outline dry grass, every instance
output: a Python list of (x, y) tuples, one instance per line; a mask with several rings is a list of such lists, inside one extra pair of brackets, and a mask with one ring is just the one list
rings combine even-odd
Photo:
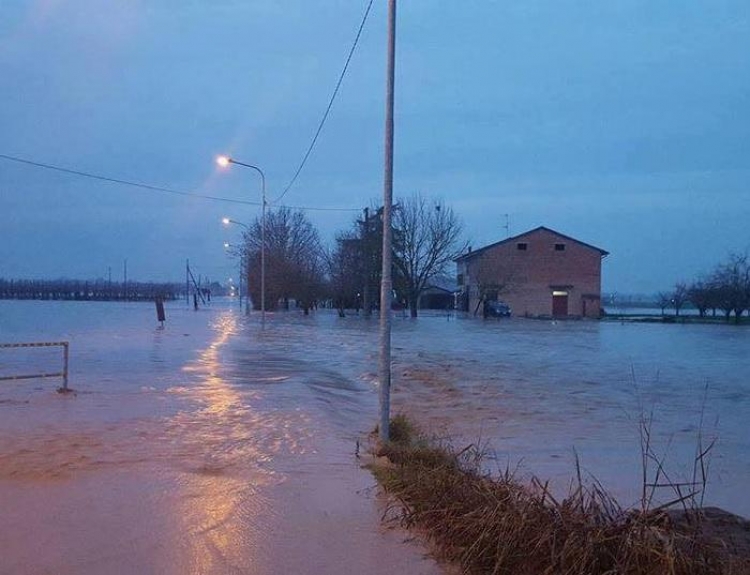
[(730, 555), (718, 545), (700, 536), (699, 522), (679, 527), (665, 510), (623, 510), (597, 485), (585, 488), (579, 478), (576, 489), (563, 500), (556, 500), (539, 480), (523, 485), (508, 471), (499, 477), (489, 477), (480, 470), (482, 454), (474, 445), (460, 451), (424, 439), (402, 415), (400, 420), (393, 418), (398, 440), (377, 447), (380, 463), (372, 464), (372, 471), (393, 502), (389, 509), (406, 527), (417, 529), (433, 542), (437, 553), (450, 562), (457, 563), (464, 573), (531, 575), (593, 575), (602, 574), (705, 575), (750, 573), (750, 562)]

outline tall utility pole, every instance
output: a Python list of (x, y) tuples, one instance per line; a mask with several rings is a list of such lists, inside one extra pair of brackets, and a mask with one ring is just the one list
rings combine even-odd
[(396, 15), (396, 0), (388, 0), (388, 35), (386, 89), (385, 150), (384, 175), (383, 225), (382, 269), (380, 301), (380, 359), (379, 363), (380, 401), (380, 412), (379, 435), (380, 440), (386, 443), (389, 439), (391, 370), (391, 310), (392, 288), (392, 229), (394, 110), (395, 55)]

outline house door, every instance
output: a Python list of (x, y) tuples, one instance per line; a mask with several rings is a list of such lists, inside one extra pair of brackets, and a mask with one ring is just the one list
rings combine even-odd
[(560, 291), (553, 291), (552, 306), (552, 315), (555, 317), (564, 317), (568, 315), (568, 292)]

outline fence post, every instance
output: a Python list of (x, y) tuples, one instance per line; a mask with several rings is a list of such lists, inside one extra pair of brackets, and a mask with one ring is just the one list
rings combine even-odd
[(68, 392), (68, 374), (69, 352), (69, 342), (65, 341), (67, 342), (63, 342), (64, 352), (64, 358), (63, 381), (63, 386), (62, 388), (64, 392)]

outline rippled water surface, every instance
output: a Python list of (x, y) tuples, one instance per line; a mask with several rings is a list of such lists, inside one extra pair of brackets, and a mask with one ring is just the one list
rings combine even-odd
[[(245, 317), (226, 301), (195, 313), (178, 303), (168, 306), (166, 327), (158, 328), (153, 307), (144, 304), (29, 302), (0, 302), (0, 342), (69, 340), (72, 396), (57, 395), (55, 380), (0, 381), (0, 548), (9, 549), (2, 573), (171, 573), (380, 572), (386, 555), (396, 572), (433, 573), (438, 568), (380, 529), (369, 476), (356, 465), (355, 444), (377, 422), (377, 321), (320, 311), (308, 317), (296, 313), (270, 314), (266, 331), (260, 332), (256, 316)], [(750, 410), (750, 384), (744, 364), (750, 342), (750, 330), (731, 326), (550, 322), (517, 319), (487, 322), (442, 316), (393, 319), (393, 410), (410, 412), (425, 428), (460, 445), (478, 440), (489, 447), (488, 468), (517, 467), (521, 474), (537, 474), (563, 490), (574, 471), (574, 449), (584, 467), (629, 506), (638, 500), (641, 479), (638, 422), (641, 413), (654, 413), (653, 442), (675, 481), (690, 476), (698, 433), (719, 439), (711, 454), (707, 501), (750, 517), (750, 506), (741, 492), (750, 477), (750, 445), (745, 420)], [(0, 350), (0, 375), (59, 368), (60, 349)]]

